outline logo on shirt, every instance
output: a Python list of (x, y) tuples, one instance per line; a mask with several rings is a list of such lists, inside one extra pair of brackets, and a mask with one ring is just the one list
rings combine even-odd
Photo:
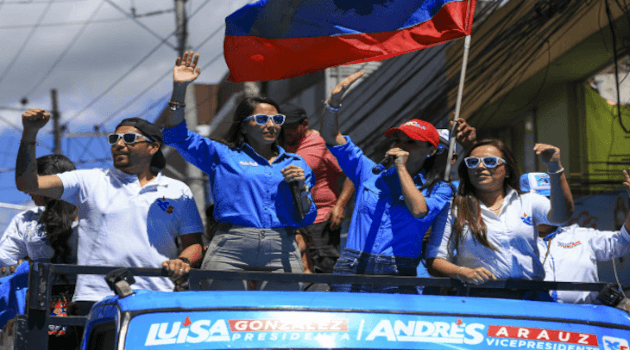
[(606, 350), (629, 350), (630, 348), (628, 341), (620, 338), (613, 337), (607, 336), (603, 336), (602, 339), (604, 342), (604, 346)]
[(558, 246), (562, 248), (572, 248), (581, 244), (582, 244), (581, 241), (577, 240), (579, 241), (568, 243), (558, 243)]
[(527, 225), (532, 226), (533, 224), (532, 218), (525, 213), (524, 214), (522, 218), (521, 216), (521, 220)]
[(251, 161), (239, 161), (239, 164), (245, 166), (259, 167), (258, 163)]
[(547, 174), (535, 174), (534, 177), (536, 181), (538, 187), (543, 187), (550, 186), (549, 177)]
[(174, 207), (170, 205), (170, 202), (166, 201), (165, 197), (161, 198), (163, 199), (158, 199), (157, 202), (158, 206), (165, 212), (169, 214), (172, 214), (174, 209)]

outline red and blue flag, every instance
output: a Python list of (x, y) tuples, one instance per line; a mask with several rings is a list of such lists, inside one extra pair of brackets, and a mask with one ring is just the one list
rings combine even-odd
[(470, 34), (476, 0), (261, 0), (255, 3), (246, 5), (226, 18), (226, 34), (224, 44), (224, 55), (230, 71), (230, 80), (235, 82), (274, 80), (289, 78), (340, 65), (380, 60), (443, 43)]

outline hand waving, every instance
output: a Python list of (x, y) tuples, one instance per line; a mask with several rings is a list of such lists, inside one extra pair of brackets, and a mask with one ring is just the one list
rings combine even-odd
[(333, 90), (330, 98), (329, 103), (332, 107), (337, 108), (339, 107), (341, 100), (346, 90), (357, 80), (364, 75), (364, 72), (360, 71), (349, 76), (339, 83)]
[(177, 58), (175, 67), (174, 68), (173, 77), (174, 83), (182, 83), (187, 84), (193, 82), (198, 77), (200, 73), (200, 69), (197, 65), (199, 57), (199, 54), (195, 54), (191, 51), (192, 52), (184, 52), (183, 58)]

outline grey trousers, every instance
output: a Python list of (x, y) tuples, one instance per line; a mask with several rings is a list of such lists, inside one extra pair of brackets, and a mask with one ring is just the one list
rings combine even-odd
[[(216, 233), (204, 257), (201, 268), (207, 270), (234, 271), (260, 271), (278, 273), (303, 273), (304, 270), (299, 249), (292, 230), (283, 228), (273, 229), (262, 229), (239, 226), (222, 225)], [(258, 281), (254, 283), (250, 281), (238, 281), (204, 280), (201, 285), (204, 290), (300, 290), (300, 283), (291, 283)]]

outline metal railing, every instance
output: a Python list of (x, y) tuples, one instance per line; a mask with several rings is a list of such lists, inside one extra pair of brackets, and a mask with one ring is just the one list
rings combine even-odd
[[(551, 282), (509, 279), (489, 281), (481, 285), (474, 286), (449, 278), (424, 278), (392, 276), (341, 275), (329, 274), (298, 274), (282, 273), (215, 271), (192, 269), (187, 276), (189, 281), (190, 289), (196, 291), (201, 290), (201, 283), (202, 279), (290, 282), (342, 284), (413, 286), (449, 287), (464, 288), (468, 296), (471, 288), (507, 289), (542, 291), (547, 290), (600, 291), (608, 284), (599, 283)], [(48, 342), (48, 325), (69, 326), (85, 326), (87, 316), (50, 316), (50, 308), (51, 292), (54, 280), (52, 275), (68, 275), (89, 274), (104, 275), (121, 267), (62, 265), (58, 265), (47, 263), (32, 263), (29, 276), (26, 314), (17, 316), (18, 330), (18, 340), (16, 350), (25, 349), (46, 349)], [(149, 268), (125, 267), (133, 276), (156, 277), (168, 277), (168, 271), (160, 268)]]

